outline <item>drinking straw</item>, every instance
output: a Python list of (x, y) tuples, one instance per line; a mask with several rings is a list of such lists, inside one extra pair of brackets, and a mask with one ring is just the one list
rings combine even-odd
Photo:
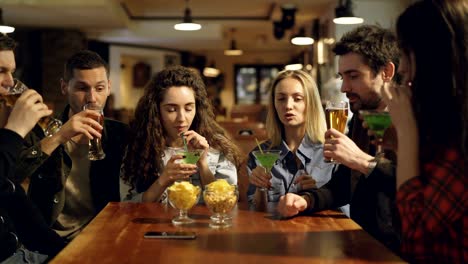
[(255, 137), (256, 144), (257, 144), (259, 149), (262, 154), (264, 154), (264, 153), (259, 142), (257, 138)]
[(182, 133), (180, 134), (183, 141), (184, 147), (184, 149), (187, 153), (188, 149), (187, 144), (184, 134), (184, 133)]

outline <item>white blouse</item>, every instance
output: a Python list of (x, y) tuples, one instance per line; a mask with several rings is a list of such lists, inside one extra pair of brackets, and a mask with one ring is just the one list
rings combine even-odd
[[(232, 162), (225, 158), (224, 154), (217, 150), (209, 148), (207, 159), (209, 169), (216, 179), (225, 179), (231, 184), (237, 185), (237, 171), (236, 167)], [(121, 201), (138, 202), (142, 202), (143, 193), (138, 193), (134, 188), (130, 193), (131, 185), (123, 181), (122, 177), (124, 173), (123, 169), (121, 169), (120, 186), (120, 193)], [(181, 150), (180, 148), (167, 147), (164, 153), (163, 162), (165, 166), (170, 158), (170, 157)], [(201, 185), (201, 181), (199, 173), (197, 173), (191, 176), (191, 180), (193, 185), (199, 186), (204, 190), (204, 186)], [(164, 201), (167, 196), (165, 191), (161, 200)]]

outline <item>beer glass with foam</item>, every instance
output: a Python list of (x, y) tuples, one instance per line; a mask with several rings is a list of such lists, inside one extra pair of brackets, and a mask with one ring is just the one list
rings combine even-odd
[[(342, 101), (337, 102), (327, 101), (326, 105), (325, 112), (327, 127), (328, 129), (332, 128), (337, 130), (342, 133), (346, 132), (345, 131), (348, 115), (348, 102)], [(332, 159), (328, 160), (328, 159), (324, 160), (327, 162), (338, 163)]]
[[(106, 155), (103, 150), (102, 141), (103, 140), (100, 138), (95, 137), (89, 141), (89, 149), (88, 156), (89, 160), (100, 160), (104, 159)], [(99, 122), (102, 127), (104, 123), (104, 120), (103, 109), (101, 106), (94, 104), (87, 104), (83, 106), (83, 110), (90, 110), (95, 111), (100, 114), (99, 115), (98, 119), (95, 121)]]
[[(14, 79), (14, 86), (10, 87), (7, 94), (0, 95), (0, 100), (4, 101), (6, 106), (13, 107), (17, 100), (21, 95), (25, 91), (29, 89), (24, 83), (17, 79)], [(54, 134), (60, 129), (62, 125), (61, 121), (51, 116), (45, 116), (38, 121), (38, 125), (43, 129), (44, 134), (48, 137)]]

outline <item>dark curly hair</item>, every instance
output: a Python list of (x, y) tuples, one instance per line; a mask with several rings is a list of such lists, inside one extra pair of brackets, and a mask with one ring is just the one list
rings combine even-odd
[(395, 34), (388, 30), (375, 25), (364, 25), (344, 34), (340, 40), (336, 44), (333, 49), (333, 52), (337, 55), (344, 55), (352, 52), (361, 55), (365, 64), (371, 68), (374, 75), (376, 75), (388, 62), (392, 62), (397, 70), (398, 66), (400, 53)]
[(163, 161), (164, 151), (166, 148), (166, 141), (160, 113), (160, 106), (165, 94), (169, 88), (174, 87), (186, 86), (192, 88), (195, 94), (196, 112), (194, 119), (189, 129), (195, 131), (207, 139), (210, 147), (221, 151), (239, 170), (241, 162), (240, 153), (235, 144), (230, 140), (222, 127), (215, 121), (215, 117), (211, 103), (208, 99), (205, 85), (199, 74), (194, 70), (181, 66), (176, 66), (162, 70), (155, 75), (145, 88), (144, 94), (138, 103), (135, 112), (135, 118), (130, 124), (131, 130), (127, 152), (123, 162), (123, 172), (122, 179), (129, 184), (139, 192), (146, 190), (159, 176), (164, 167)]

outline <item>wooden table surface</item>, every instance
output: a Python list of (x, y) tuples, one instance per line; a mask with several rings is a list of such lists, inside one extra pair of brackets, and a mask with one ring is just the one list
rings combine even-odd
[[(198, 205), (188, 212), (192, 218), (196, 219), (195, 223), (182, 227), (172, 225), (171, 220), (178, 212), (167, 205), (152, 203), (110, 203), (68, 246), (53, 259), (50, 263), (211, 263), (221, 264), (232, 263), (290, 263), (404, 263), (400, 259), (364, 231), (355, 222), (338, 212), (327, 211), (310, 216), (303, 216), (282, 220), (270, 211), (255, 211), (244, 205), (238, 205), (233, 212), (233, 227), (219, 230), (208, 227), (210, 213), (204, 205)], [(195, 231), (198, 237), (194, 240), (144, 239), (143, 234), (148, 231)]]

